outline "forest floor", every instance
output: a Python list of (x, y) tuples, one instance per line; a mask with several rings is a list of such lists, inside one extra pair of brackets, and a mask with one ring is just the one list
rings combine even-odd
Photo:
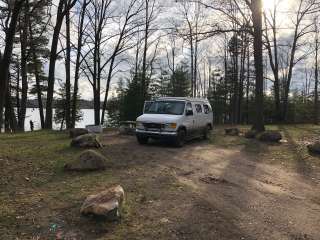
[[(115, 239), (151, 239), (166, 240), (170, 239), (211, 240), (257, 239), (280, 240), (284, 239), (301, 240), (320, 240), (320, 157), (310, 156), (306, 149), (306, 144), (320, 137), (320, 127), (309, 125), (281, 125), (267, 127), (271, 129), (279, 129), (285, 137), (281, 144), (268, 144), (239, 137), (224, 136), (222, 126), (213, 131), (209, 141), (192, 141), (182, 148), (173, 148), (163, 143), (155, 142), (143, 147), (137, 143), (134, 136), (119, 135), (115, 132), (107, 132), (99, 137), (104, 146), (100, 151), (112, 164), (106, 171), (83, 173), (63, 172), (63, 165), (75, 159), (81, 151), (69, 147), (70, 142), (67, 133), (43, 131), (12, 135), (0, 134), (0, 239), (57, 239), (61, 236), (68, 240)], [(87, 195), (96, 193), (114, 184), (122, 184), (126, 194), (126, 202), (121, 220), (117, 222), (104, 222), (80, 216), (79, 208)], [(248, 127), (240, 126), (242, 132)]]

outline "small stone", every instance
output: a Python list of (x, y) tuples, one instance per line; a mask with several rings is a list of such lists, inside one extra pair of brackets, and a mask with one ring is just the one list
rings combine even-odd
[(169, 223), (170, 222), (169, 219), (165, 218), (161, 218), (160, 221), (162, 223)]

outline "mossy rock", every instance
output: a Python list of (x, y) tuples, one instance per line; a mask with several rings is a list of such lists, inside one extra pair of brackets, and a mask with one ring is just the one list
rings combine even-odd
[(257, 134), (256, 137), (259, 140), (265, 142), (272, 142), (276, 143), (281, 141), (280, 140), (282, 139), (282, 136), (280, 132), (278, 131), (272, 131), (268, 130), (270, 131), (265, 131)]
[(89, 133), (91, 134), (85, 134), (77, 137), (73, 139), (72, 139), (71, 143), (71, 147), (86, 148), (98, 148), (102, 147), (102, 146), (98, 139), (97, 135), (93, 134)]
[(105, 170), (106, 168), (106, 158), (101, 154), (93, 150), (87, 150), (80, 154), (80, 155), (77, 160), (71, 163), (66, 164), (64, 167), (65, 170), (70, 171), (86, 171)]
[(314, 143), (307, 146), (309, 153), (314, 154), (320, 155), (320, 142), (318, 141)]
[(225, 134), (229, 136), (238, 136), (240, 132), (238, 128), (227, 128), (229, 129), (225, 129)]
[(70, 138), (74, 138), (79, 136), (84, 135), (89, 133), (87, 129), (83, 128), (74, 128), (69, 130), (69, 134)]
[(252, 139), (256, 137), (257, 133), (255, 130), (250, 130), (246, 132), (245, 132), (244, 136), (246, 137), (244, 138)]

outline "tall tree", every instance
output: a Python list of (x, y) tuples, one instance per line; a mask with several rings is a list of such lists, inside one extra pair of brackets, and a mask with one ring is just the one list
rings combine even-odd
[(105, 30), (110, 21), (113, 16), (111, 9), (112, 0), (103, 1), (99, 0), (91, 2), (90, 7), (86, 12), (89, 26), (86, 34), (90, 35), (88, 45), (89, 46), (88, 53), (89, 59), (84, 58), (85, 66), (84, 72), (86, 75), (92, 87), (93, 94), (94, 110), (94, 121), (95, 125), (100, 125), (101, 95), (101, 86), (102, 76), (103, 72), (109, 61), (109, 59), (105, 60), (105, 48), (108, 41), (109, 40), (115, 37), (107, 35)]
[(8, 6), (10, 10), (7, 15), (5, 22), (9, 24), (4, 28), (5, 36), (5, 45), (3, 55), (0, 54), (0, 133), (3, 123), (3, 110), (5, 105), (7, 93), (8, 93), (9, 67), (11, 62), (13, 46), (14, 38), (19, 16), (24, 0), (17, 0), (13, 2), (13, 6)]
[(117, 37), (118, 37), (112, 53), (107, 62), (109, 63), (109, 68), (107, 76), (105, 95), (102, 108), (101, 120), (101, 124), (104, 124), (105, 110), (106, 110), (109, 91), (110, 89), (110, 85), (115, 67), (117, 66), (116, 61), (116, 57), (122, 53), (134, 47), (134, 44), (128, 44), (128, 41), (130, 41), (133, 35), (137, 30), (139, 26), (139, 14), (142, 10), (142, 6), (138, 0), (132, 0), (126, 5), (128, 6), (124, 13), (120, 14), (118, 22), (120, 31)]
[(255, 85), (255, 117), (253, 125), (253, 130), (260, 132), (265, 130), (264, 123), (264, 106), (263, 102), (264, 94), (263, 92), (264, 88), (263, 65), (263, 57), (262, 24), (262, 0), (250, 0), (252, 1), (246, 0), (246, 2), (250, 8), (252, 15), (252, 20), (254, 32), (253, 34), (254, 40), (253, 44), (254, 46), (254, 60), (256, 80)]
[(59, 37), (64, 18), (65, 16), (75, 4), (77, 0), (73, 0), (69, 3), (68, 0), (59, 0), (57, 11), (56, 21), (55, 24), (52, 37), (50, 56), (49, 61), (50, 59), (49, 66), (48, 83), (47, 96), (46, 109), (45, 128), (48, 129), (52, 129), (53, 105), (54, 86), (55, 82), (55, 70), (57, 58), (57, 53)]
[(47, 78), (46, 74), (43, 69), (43, 66), (46, 62), (48, 58), (49, 54), (48, 44), (49, 42), (48, 35), (48, 24), (50, 20), (50, 15), (46, 13), (50, 3), (50, 0), (41, 0), (41, 2), (34, 3), (30, 15), (29, 26), (29, 47), (30, 49), (28, 53), (29, 62), (28, 67), (29, 73), (34, 76), (35, 81), (31, 88), (29, 92), (31, 94), (35, 94), (37, 98), (40, 120), (41, 128), (45, 128), (45, 119), (43, 105), (43, 100), (42, 98), (44, 93), (47, 89)]
[(318, 94), (319, 72), (318, 60), (319, 50), (319, 37), (318, 22), (318, 18), (317, 16), (314, 20), (315, 32), (315, 68), (314, 66), (315, 73), (314, 78), (315, 78), (314, 97), (314, 124), (319, 124), (319, 98)]
[(71, 123), (72, 127), (75, 127), (76, 119), (76, 109), (78, 97), (79, 84), (80, 72), (80, 67), (82, 63), (84, 60), (84, 56), (82, 56), (82, 48), (84, 44), (85, 41), (84, 36), (86, 27), (85, 22), (86, 10), (88, 5), (90, 4), (91, 0), (83, 0), (85, 1), (81, 2), (80, 11), (78, 20), (77, 31), (77, 44), (76, 57), (75, 64), (74, 85), (74, 90), (72, 98), (72, 106)]
[(21, 97), (20, 107), (18, 113), (18, 123), (19, 129), (20, 131), (24, 131), (24, 126), (26, 111), (27, 100), (28, 88), (28, 70), (27, 66), (28, 60), (28, 48), (29, 42), (28, 44), (29, 29), (28, 24), (29, 26), (29, 2), (30, 1), (26, 0), (24, 4), (23, 5), (20, 17), (19, 25), (20, 29), (20, 35), (21, 57), (21, 78), (22, 82)]
[[(65, 104), (66, 102), (65, 109), (65, 116), (66, 128), (68, 129), (72, 127), (71, 120), (71, 69), (71, 49), (70, 28), (70, 10), (69, 10), (67, 11), (66, 12), (65, 18), (66, 34), (66, 48), (65, 63), (66, 79), (65, 83), (66, 99)], [(70, 9), (69, 5), (71, 4), (71, 0), (68, 0), (66, 8)]]

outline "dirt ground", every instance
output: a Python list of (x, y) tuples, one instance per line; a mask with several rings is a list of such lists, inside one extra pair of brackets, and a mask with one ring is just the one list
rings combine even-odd
[[(174, 148), (160, 142), (153, 142), (145, 146), (139, 145), (133, 136), (126, 136), (111, 132), (99, 137), (104, 145), (101, 151), (111, 162), (110, 168), (103, 172), (83, 174), (79, 173), (69, 174), (49, 168), (43, 168), (43, 175), (26, 175), (27, 171), (34, 172), (34, 168), (25, 167), (19, 177), (1, 178), (6, 181), (1, 201), (7, 200), (7, 204), (1, 207), (0, 222), (0, 239), (56, 239), (60, 237), (66, 239), (182, 239), (231, 240), (235, 239), (320, 240), (320, 158), (310, 157), (302, 150), (306, 141), (310, 140), (311, 136), (316, 137), (320, 129), (311, 129), (307, 139), (289, 128), (279, 127), (286, 139), (280, 144), (267, 144), (241, 137), (225, 137), (220, 129), (214, 131), (210, 141), (192, 141), (182, 148)], [(126, 203), (122, 219), (118, 222), (111, 223), (80, 217), (79, 208), (85, 196), (103, 189), (113, 184), (121, 184), (126, 192)], [(13, 160), (16, 164), (9, 164), (6, 171), (2, 170), (1, 175), (11, 175), (18, 170), (16, 166), (21, 160), (2, 155), (2, 162)], [(60, 151), (66, 155), (74, 155), (62, 145)], [(58, 165), (54, 165), (53, 169), (61, 168), (64, 159)], [(30, 156), (26, 166), (33, 164)], [(21, 186), (17, 184), (20, 180), (24, 182)]]

